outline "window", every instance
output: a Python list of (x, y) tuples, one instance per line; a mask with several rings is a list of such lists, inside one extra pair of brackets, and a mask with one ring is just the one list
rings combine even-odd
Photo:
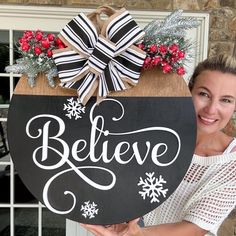
[[(25, 30), (35, 30), (39, 29), (49, 32), (58, 32), (75, 16), (80, 12), (86, 13), (93, 11), (90, 9), (83, 9), (47, 7), (0, 5), (0, 105), (0, 186), (1, 190), (0, 199), (0, 235), (3, 236), (52, 235), (62, 236), (67, 235), (74, 236), (78, 235), (82, 236), (88, 233), (79, 227), (75, 222), (67, 221), (60, 216), (55, 215), (50, 212), (40, 203), (31, 194), (24, 186), (19, 177), (15, 169), (9, 153), (7, 142), (7, 115), (11, 97), (15, 86), (20, 78), (19, 74), (5, 73), (5, 66), (12, 65), (17, 57), (17, 54), (14, 49), (14, 43), (23, 32)], [(189, 75), (196, 64), (207, 57), (209, 15), (204, 13), (184, 13), (184, 16), (192, 16), (197, 18), (201, 25), (196, 29), (191, 30), (188, 35), (191, 38), (196, 41), (197, 47), (193, 53), (194, 61), (189, 66)], [(171, 12), (143, 11), (129, 11), (142, 28), (153, 19), (166, 17)]]

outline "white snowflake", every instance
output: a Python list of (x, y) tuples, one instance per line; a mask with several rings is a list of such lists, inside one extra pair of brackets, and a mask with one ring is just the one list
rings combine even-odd
[(97, 204), (93, 203), (95, 202), (90, 203), (90, 201), (86, 201), (88, 202), (84, 202), (84, 205), (81, 205), (81, 210), (83, 213), (82, 215), (86, 218), (88, 217), (90, 219), (95, 217), (95, 213), (97, 215), (98, 213)]
[(67, 112), (66, 116), (70, 119), (74, 116), (76, 121), (78, 118), (82, 118), (81, 113), (85, 113), (85, 108), (81, 103), (76, 100), (73, 99), (73, 97), (69, 99), (67, 99), (68, 103), (66, 104), (64, 104), (64, 106), (63, 110), (66, 110)]
[(139, 187), (141, 184), (142, 188), (142, 191), (139, 191), (139, 193), (145, 201), (146, 196), (147, 197), (151, 198), (151, 203), (156, 202), (160, 202), (158, 198), (160, 196), (166, 197), (166, 193), (168, 192), (168, 189), (163, 189), (163, 184), (167, 183), (166, 182), (162, 177), (160, 174), (159, 178), (157, 178), (154, 176), (154, 172), (150, 173), (146, 173), (147, 178), (143, 180), (141, 176), (138, 185)]

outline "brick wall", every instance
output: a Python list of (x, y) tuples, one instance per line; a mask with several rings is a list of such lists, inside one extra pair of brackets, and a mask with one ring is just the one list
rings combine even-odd
[[(116, 7), (125, 7), (129, 9), (173, 10), (179, 8), (188, 11), (202, 11), (211, 13), (210, 14), (209, 48), (208, 55), (212, 56), (220, 52), (225, 52), (231, 55), (236, 52), (236, 0), (157, 0), (131, 0), (127, 1), (121, 0), (100, 0), (99, 5), (107, 4)], [(81, 8), (86, 7), (91, 8), (99, 6), (94, 0), (0, 0), (0, 4), (17, 4), (34, 5), (57, 6), (76, 7)], [(236, 236), (236, 211), (233, 211), (225, 221), (220, 230), (220, 236)], [(227, 129), (227, 132), (236, 137), (236, 115)]]

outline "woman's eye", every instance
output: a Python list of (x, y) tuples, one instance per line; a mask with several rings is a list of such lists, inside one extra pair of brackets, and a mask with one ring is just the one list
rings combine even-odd
[(222, 101), (222, 102), (227, 103), (232, 103), (233, 101), (232, 100), (227, 98), (223, 98)]
[(208, 97), (210, 96), (205, 92), (199, 92), (200, 97), (201, 96)]

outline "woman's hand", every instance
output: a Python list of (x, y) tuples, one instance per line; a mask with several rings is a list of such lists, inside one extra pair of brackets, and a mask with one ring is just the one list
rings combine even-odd
[(115, 224), (110, 226), (92, 225), (86, 224), (82, 224), (80, 225), (89, 231), (96, 236), (143, 236), (142, 231), (138, 224), (136, 223), (140, 220), (138, 218), (127, 223), (119, 224)]

